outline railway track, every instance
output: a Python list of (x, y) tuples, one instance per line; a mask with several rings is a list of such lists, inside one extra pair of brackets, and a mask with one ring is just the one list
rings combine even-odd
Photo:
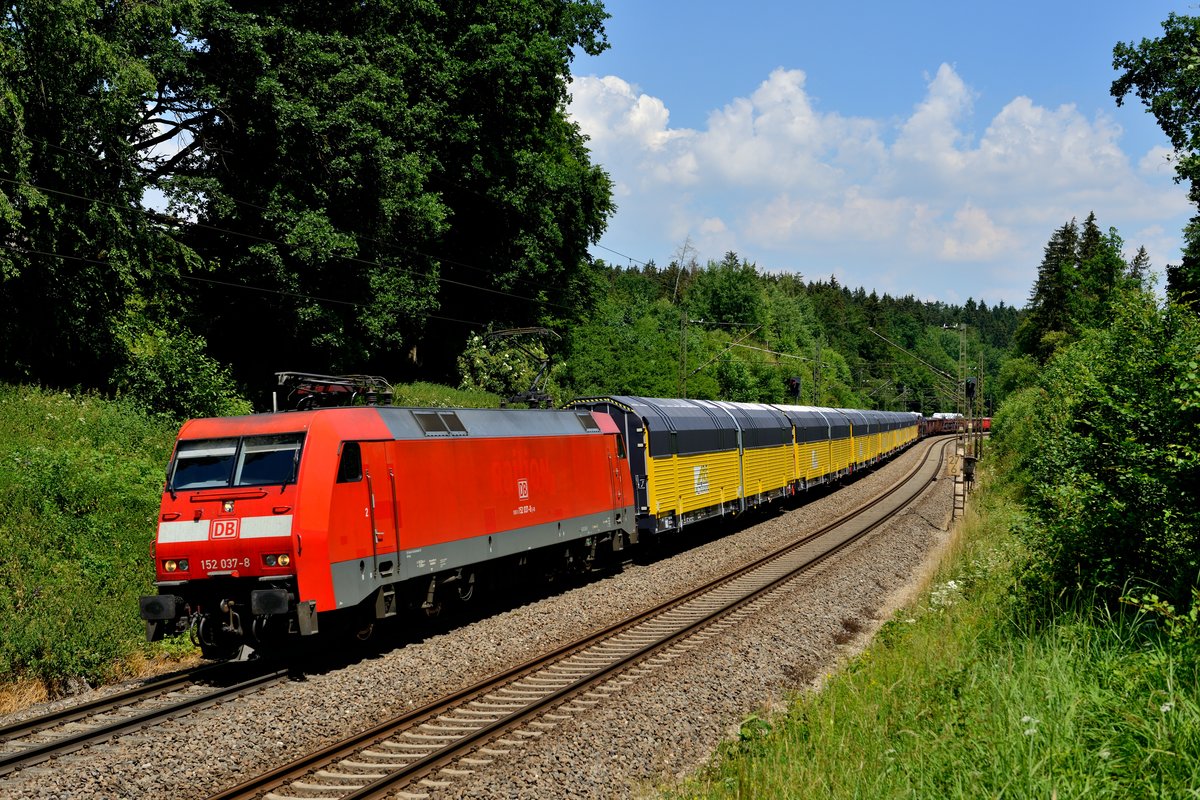
[(203, 666), (148, 682), (136, 688), (0, 728), (0, 776), (82, 748), (158, 724), (164, 720), (183, 715), (260, 690), (287, 679), (288, 670), (265, 672), (242, 663), (227, 663)]
[(315, 797), (357, 800), (387, 796), (422, 797), (509, 755), (576, 714), (583, 713), (677, 657), (746, 618), (771, 600), (773, 593), (864, 536), (915, 500), (938, 475), (952, 441), (923, 441), (924, 458), (884, 494), (821, 529), (731, 573), (641, 614), (419, 709), (404, 714), (214, 796), (210, 800), (257, 798), (284, 800)]

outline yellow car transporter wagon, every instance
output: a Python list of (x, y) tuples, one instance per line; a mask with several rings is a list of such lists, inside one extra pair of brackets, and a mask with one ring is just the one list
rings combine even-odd
[(621, 429), (627, 444), (636, 497), (639, 533), (651, 533), (674, 529), (706, 518), (738, 513), (751, 506), (785, 496), (795, 478), (792, 424), (780, 410), (769, 405), (698, 400), (614, 396), (577, 399), (567, 405), (610, 413)]

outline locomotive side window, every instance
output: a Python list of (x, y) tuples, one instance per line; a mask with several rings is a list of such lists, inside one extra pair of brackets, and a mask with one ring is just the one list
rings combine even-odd
[(345, 442), (343, 446), (338, 468), (337, 483), (357, 482), (362, 479), (362, 472), (361, 449), (358, 442)]
[(576, 411), (576, 416), (583, 428), (589, 432), (599, 432), (601, 429), (589, 411)]
[(280, 485), (295, 482), (303, 438), (303, 434), (282, 434), (244, 438), (234, 483), (238, 486)]
[(233, 469), (238, 442), (237, 438), (180, 442), (176, 455), (176, 460), (171, 483), (175, 490), (199, 489), (228, 486)]

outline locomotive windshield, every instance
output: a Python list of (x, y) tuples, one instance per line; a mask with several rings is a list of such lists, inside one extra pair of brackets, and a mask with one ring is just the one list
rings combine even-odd
[(178, 447), (169, 488), (173, 491), (242, 486), (282, 485), (295, 481), (304, 435), (300, 433), (218, 439), (183, 441)]

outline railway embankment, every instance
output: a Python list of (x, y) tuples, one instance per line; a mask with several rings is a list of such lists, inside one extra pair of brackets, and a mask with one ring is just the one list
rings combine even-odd
[(133, 404), (82, 395), (0, 383), (0, 601), (0, 714), (45, 699), (154, 669), (156, 660), (169, 657), (171, 647), (144, 648), (144, 628), (134, 613), (139, 593), (150, 590), (153, 580), (148, 547), (157, 512), (164, 470), (178, 424), (148, 415)]

